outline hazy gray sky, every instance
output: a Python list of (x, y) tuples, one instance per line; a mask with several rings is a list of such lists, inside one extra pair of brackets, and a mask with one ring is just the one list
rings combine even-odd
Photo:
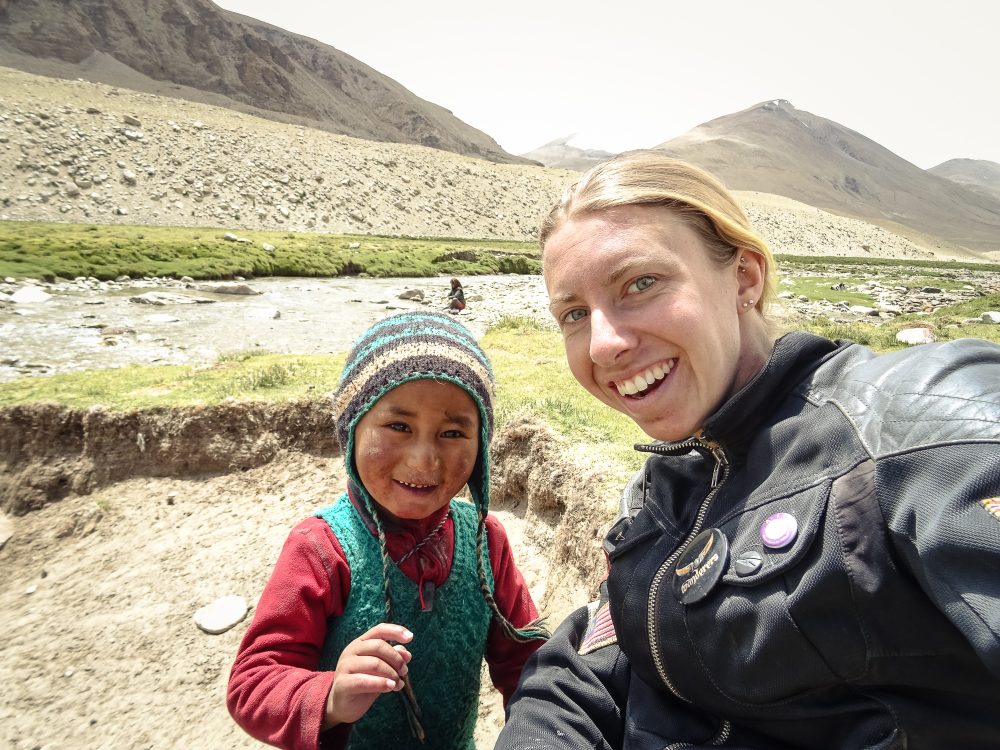
[(349, 54), (493, 137), (507, 151), (518, 154), (572, 133), (576, 145), (613, 151), (654, 146), (709, 120), (770, 99), (788, 99), (796, 107), (837, 122), (872, 139), (920, 167), (928, 168), (952, 158), (1000, 160), (1000, 57), (997, 40), (1000, 4), (981, 0), (953, 0), (935, 4), (920, 0), (839, 0), (820, 3), (807, 0), (575, 0), (440, 1), (356, 0), (350, 3), (313, 0), (215, 0), (221, 6), (323, 42)]

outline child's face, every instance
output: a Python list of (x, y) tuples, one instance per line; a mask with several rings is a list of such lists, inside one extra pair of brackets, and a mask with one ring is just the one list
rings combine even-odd
[(360, 479), (367, 490), (380, 506), (398, 518), (415, 519), (427, 517), (446, 505), (469, 480), (478, 453), (480, 420), (477, 406), (468, 393), (452, 383), (432, 380), (416, 380), (398, 386), (381, 397), (359, 421), (355, 429), (354, 460)]

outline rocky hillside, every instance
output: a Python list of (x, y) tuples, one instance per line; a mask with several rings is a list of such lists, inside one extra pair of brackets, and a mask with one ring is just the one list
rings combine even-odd
[(779, 194), (841, 214), (857, 217), (903, 231), (914, 230), (978, 251), (1000, 250), (1000, 199), (919, 168), (862, 135), (832, 121), (795, 108), (785, 100), (773, 100), (711, 121), (656, 147), (711, 170), (731, 188)]
[(532, 166), (498, 164), (425, 147), (358, 140), (315, 129), (278, 123), (231, 110), (91, 83), (36, 76), (0, 67), (0, 219), (172, 225), (470, 237), (532, 239), (540, 216), (574, 174)]
[(0, 0), (0, 64), (35, 73), (97, 81), (125, 88), (215, 104), (262, 116), (371, 140), (419, 144), (500, 162), (521, 163), (525, 160), (507, 153), (490, 137), (463, 122), (444, 108), (420, 98), (393, 80), (335, 48), (242, 15), (223, 10), (208, 0), (78, 0), (68, 3), (57, 0)]
[[(279, 123), (226, 109), (87, 82), (37, 76), (0, 67), (0, 220), (51, 221), (220, 227), (234, 231), (254, 229), (534, 240), (539, 219), (579, 173), (535, 166), (498, 164), (424, 147), (359, 140), (311, 128)], [(832, 214), (773, 194), (743, 193), (741, 197), (754, 223), (777, 253), (913, 258), (937, 256), (962, 257), (961, 250), (932, 238), (915, 241), (862, 221)]]

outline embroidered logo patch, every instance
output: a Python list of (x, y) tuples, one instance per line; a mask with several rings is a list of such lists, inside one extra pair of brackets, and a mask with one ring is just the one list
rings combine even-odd
[(579, 654), (583, 655), (588, 654), (600, 648), (617, 643), (617, 638), (612, 620), (610, 616), (609, 603), (604, 603), (591, 618), (587, 630), (578, 650)]
[(995, 519), (1000, 520), (1000, 497), (994, 497), (992, 498), (987, 498), (980, 501), (983, 506)]

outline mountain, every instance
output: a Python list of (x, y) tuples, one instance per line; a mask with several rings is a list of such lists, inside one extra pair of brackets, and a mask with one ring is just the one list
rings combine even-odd
[(771, 100), (703, 124), (656, 147), (708, 169), (732, 189), (774, 193), (838, 213), (871, 221), (896, 231), (927, 234), (976, 251), (1000, 250), (1000, 199), (937, 174), (922, 170), (866, 137), (840, 124), (798, 109), (786, 100)]
[(524, 159), (506, 153), (493, 139), (458, 119), (450, 111), (418, 97), (393, 80), (333, 47), (221, 8), (208, 0), (0, 0), (0, 64), (37, 74), (87, 80), (231, 108), (284, 122), (305, 125), (368, 140), (417, 144), (504, 163), (526, 163)]
[(547, 167), (583, 171), (598, 163), (613, 157), (613, 153), (600, 150), (584, 149), (571, 145), (570, 141), (576, 136), (570, 135), (547, 143), (521, 156), (527, 159), (538, 162)]
[(949, 179), (966, 186), (981, 189), (1000, 199), (1000, 164), (986, 160), (960, 159), (952, 159), (932, 168), (928, 171), (939, 176)]

